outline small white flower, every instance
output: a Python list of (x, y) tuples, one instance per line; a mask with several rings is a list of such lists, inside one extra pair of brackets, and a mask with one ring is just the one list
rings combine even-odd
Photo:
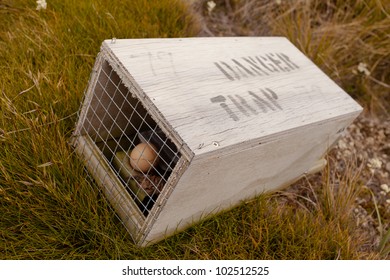
[(377, 158), (371, 158), (373, 159), (369, 159), (368, 164), (367, 164), (370, 169), (380, 169), (382, 166), (382, 162)]
[(207, 4), (207, 8), (210, 15), (211, 13), (214, 9), (216, 7), (216, 3), (213, 1), (208, 1)]
[(359, 63), (357, 68), (360, 73), (364, 73), (366, 76), (370, 76), (371, 73), (370, 72), (367, 67), (367, 64), (362, 62)]
[(388, 193), (390, 193), (390, 189), (388, 185), (387, 184), (383, 184), (379, 187), (387, 194)]
[(47, 7), (47, 5), (46, 0), (38, 0), (37, 2), (36, 0), (37, 6), (36, 10), (46, 9)]

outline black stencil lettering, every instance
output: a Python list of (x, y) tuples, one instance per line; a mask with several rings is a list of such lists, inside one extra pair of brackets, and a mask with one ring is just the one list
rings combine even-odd
[(221, 103), (220, 106), (228, 113), (229, 117), (233, 119), (234, 121), (238, 121), (239, 119), (235, 113), (229, 108), (227, 104), (223, 103)]
[(282, 53), (267, 53), (267, 54), (255, 56), (249, 56), (233, 59), (226, 62), (224, 61), (214, 62), (214, 65), (222, 72), (225, 77), (231, 81), (239, 80), (244, 78), (248, 78), (279, 73), (282, 72), (289, 72), (294, 70), (299, 69), (299, 66), (293, 62), (291, 60), (286, 54)]
[(252, 66), (254, 66), (250, 68), (258, 74), (259, 75), (263, 75), (260, 73), (266, 74), (264, 75), (269, 75), (269, 74), (257, 65), (255, 60), (251, 57), (246, 58), (246, 57), (241, 58), (244, 60)]
[(210, 98), (210, 101), (213, 103), (219, 103), (222, 108), (227, 112), (229, 117), (233, 119), (234, 121), (238, 121), (239, 119), (236, 114), (232, 111), (226, 103), (223, 103), (227, 100), (226, 99), (224, 96), (220, 95), (218, 96), (217, 96)]
[(220, 95), (210, 98), (210, 100), (212, 103), (216, 103), (225, 102), (226, 100), (226, 98), (224, 97), (225, 96)]
[(252, 114), (256, 115), (259, 113), (253, 108), (252, 108), (244, 98), (238, 95), (236, 95), (237, 99), (239, 99), (241, 104), (242, 104), (243, 107), (248, 109)]
[(241, 79), (240, 78), (240, 75), (236, 73), (232, 67), (228, 64), (226, 62), (222, 62), (221, 60), (221, 64), (223, 65), (231, 71), (234, 75), (237, 80)]
[(239, 62), (237, 60), (233, 59), (231, 60), (240, 67), (247, 73), (250, 75), (255, 76), (255, 74), (250, 71), (244, 66)]
[(292, 62), (288, 56), (283, 53), (278, 53), (277, 56), (287, 64), (292, 70), (297, 69), (299, 69), (299, 66), (293, 62)]
[(264, 105), (259, 99), (259, 98), (256, 94), (251, 91), (248, 91), (250, 95), (254, 97), (253, 101), (257, 104), (257, 106), (264, 112), (262, 113), (266, 113), (267, 112), (267, 108)]
[(268, 57), (261, 56), (260, 57), (263, 61), (268, 62), (267, 64), (268, 68), (269, 68), (273, 69), (270, 71), (275, 72), (279, 72), (279, 70), (271, 63), (269, 61), (267, 58)]
[(281, 61), (274, 58), (274, 54), (270, 53), (271, 54), (267, 54), (267, 58), (282, 71), (285, 72), (284, 68), (280, 66), (282, 65), (279, 64), (282, 64)]
[(217, 66), (217, 67), (229, 80), (234, 81), (234, 78), (228, 73), (216, 62), (213, 63)]
[[(275, 108), (268, 102), (259, 96), (254, 93), (250, 91), (248, 92), (260, 102), (262, 103), (267, 107), (274, 111), (275, 111)], [(264, 93), (262, 89), (261, 91)]]
[(277, 94), (272, 90), (268, 88), (265, 89), (268, 90), (271, 94), (274, 99), (277, 100), (278, 98)]
[(228, 99), (244, 116), (249, 117), (252, 115), (258, 115), (259, 113), (257, 108), (252, 106), (250, 103), (251, 102), (255, 103), (260, 110), (264, 113), (267, 113), (268, 110), (276, 111), (277, 110), (283, 110), (282, 106), (278, 102), (278, 96), (273, 90), (269, 88), (259, 89), (259, 91), (266, 97), (264, 98), (252, 91), (248, 91), (249, 95), (253, 99), (249, 99), (241, 95), (235, 94), (234, 96), (230, 95), (227, 95), (227, 98), (221, 95), (210, 98), (211, 103), (219, 103), (222, 108), (226, 111), (229, 117), (235, 121), (239, 121), (239, 118), (228, 105)]
[(237, 101), (235, 98), (230, 95), (228, 95), (229, 98), (233, 103), (244, 115), (249, 116), (249, 114), (243, 106), (238, 102)]
[(236, 67), (237, 71), (241, 76), (241, 77), (246, 78), (249, 76), (244, 72), (244, 70), (236, 66), (235, 69)]
[(262, 57), (256, 56), (256, 60), (265, 68), (269, 71), (272, 72), (274, 72), (274, 70), (270, 68), (263, 62), (261, 58), (265, 59)]
[(276, 107), (281, 110), (282, 110), (282, 107), (274, 100), (278, 98), (275, 92), (274, 93), (271, 89), (267, 88), (265, 89), (273, 96), (271, 96), (266, 92), (262, 89), (261, 90), (262, 92), (271, 103)]

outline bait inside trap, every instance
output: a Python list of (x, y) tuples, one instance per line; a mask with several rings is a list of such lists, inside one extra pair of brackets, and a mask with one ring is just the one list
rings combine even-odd
[[(101, 68), (95, 84), (91, 90), (94, 92), (87, 109), (81, 134), (87, 135), (97, 147), (102, 156), (136, 204), (146, 218), (170, 177), (181, 155), (177, 148), (173, 143), (163, 132), (147, 111), (139, 98), (126, 87), (111, 66), (106, 61)], [(136, 158), (131, 157), (133, 151), (138, 148), (139, 152)], [(144, 157), (147, 153), (152, 154), (152, 158)], [(142, 164), (147, 166), (138, 166)]]
[(136, 39), (104, 41), (95, 63), (79, 114), (79, 118), (71, 141), (78, 155), (82, 158), (89, 173), (106, 197), (136, 243), (141, 246), (152, 244), (209, 216), (230, 208), (261, 193), (285, 187), (306, 174), (318, 171), (325, 165), (324, 154), (338, 139), (347, 125), (361, 113), (362, 108), (287, 40), (280, 37), (243, 37), (237, 38)]

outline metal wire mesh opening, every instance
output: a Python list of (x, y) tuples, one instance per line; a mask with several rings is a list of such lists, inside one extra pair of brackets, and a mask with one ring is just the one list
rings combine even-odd
[[(125, 86), (118, 75), (107, 62), (103, 61), (99, 72), (92, 84), (92, 97), (88, 100), (84, 100), (87, 105), (87, 109), (81, 133), (89, 136), (102, 153), (110, 168), (119, 179), (121, 183), (132, 198), (144, 216), (148, 215), (171, 175), (176, 164), (181, 156), (173, 142), (166, 136), (136, 96), (131, 88)], [(100, 175), (101, 179), (107, 177)]]

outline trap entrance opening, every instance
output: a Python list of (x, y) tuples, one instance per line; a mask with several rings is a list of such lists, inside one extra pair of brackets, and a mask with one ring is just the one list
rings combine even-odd
[(84, 100), (88, 105), (83, 124), (81, 134), (88, 135), (100, 151), (111, 170), (118, 178), (120, 183), (133, 200), (142, 214), (146, 217), (152, 209), (174, 171), (175, 167), (181, 156), (176, 146), (163, 132), (157, 123), (148, 112), (144, 105), (135, 93), (135, 87), (125, 85), (117, 74), (107, 61), (103, 61), (95, 78), (91, 80), (90, 100)]

